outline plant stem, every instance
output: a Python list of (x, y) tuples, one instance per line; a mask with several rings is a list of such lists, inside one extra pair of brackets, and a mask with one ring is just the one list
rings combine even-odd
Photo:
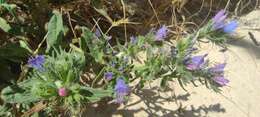
[(96, 81), (104, 71), (105, 69), (105, 67), (102, 68), (102, 69), (97, 76), (96, 76), (91, 85), (91, 87), (93, 87)]

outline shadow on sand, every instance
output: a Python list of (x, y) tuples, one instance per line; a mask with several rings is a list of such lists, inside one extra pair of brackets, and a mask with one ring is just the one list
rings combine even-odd
[[(83, 115), (87, 117), (112, 117), (112, 115), (119, 115), (123, 117), (137, 117), (141, 116), (143, 117), (147, 116), (152, 117), (202, 117), (206, 116), (210, 112), (221, 113), (225, 113), (226, 110), (218, 103), (216, 104), (207, 105), (203, 105), (196, 107), (195, 108), (192, 104), (188, 107), (183, 107), (179, 104), (180, 106), (176, 110), (172, 109), (168, 109), (163, 106), (165, 103), (170, 102), (174, 102), (174, 98), (165, 98), (161, 96), (156, 92), (154, 92), (154, 90), (143, 89), (135, 93), (140, 99), (137, 101), (133, 103), (124, 106), (124, 108), (118, 110), (119, 106), (118, 104), (107, 104), (107, 102), (112, 99), (109, 99), (99, 102), (95, 107), (91, 106), (89, 108), (88, 106), (86, 111)], [(177, 96), (175, 99), (179, 101), (188, 101), (188, 97), (192, 95), (188, 94), (186, 94)], [(132, 106), (139, 107), (136, 109), (130, 109), (128, 108)], [(146, 108), (137, 106), (138, 105), (142, 104), (141, 105), (145, 104)], [(143, 115), (140, 114), (136, 115), (136, 113), (141, 112), (145, 114)], [(158, 112), (160, 112), (159, 116)], [(175, 108), (177, 107), (172, 107)], [(190, 109), (185, 109), (188, 108)]]
[[(260, 46), (256, 46), (249, 38), (245, 38), (243, 39), (239, 39), (233, 40), (228, 42), (229, 45), (231, 45), (243, 48), (244, 49), (251, 55), (253, 55), (256, 59), (260, 59)], [(260, 43), (259, 40), (258, 38), (258, 43)]]

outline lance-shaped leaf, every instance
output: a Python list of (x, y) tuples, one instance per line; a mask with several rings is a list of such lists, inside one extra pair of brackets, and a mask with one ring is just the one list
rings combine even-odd
[(63, 25), (62, 14), (58, 13), (60, 12), (54, 11), (53, 14), (54, 14), (51, 18), (48, 24), (48, 31), (46, 36), (47, 40), (46, 39), (47, 43), (47, 51), (46, 49), (47, 53), (49, 51), (51, 47), (55, 47), (59, 46), (60, 43), (61, 45), (61, 41), (64, 34), (64, 29)]
[(10, 103), (27, 103), (34, 102), (39, 100), (39, 97), (36, 96), (31, 93), (29, 89), (30, 89), (30, 88), (35, 82), (35, 80), (31, 79), (29, 80), (27, 80), (18, 84), (19, 85), (15, 85), (9, 86), (3, 89), (1, 93), (1, 97), (5, 102)]
[(89, 100), (91, 102), (95, 102), (100, 100), (105, 97), (111, 97), (113, 92), (112, 90), (108, 90), (98, 89), (87, 87), (83, 87), (80, 89), (85, 90), (91, 92), (90, 96), (88, 93), (86, 98), (88, 99), (86, 100)]
[(106, 42), (105, 42), (106, 40), (95, 39), (93, 36), (93, 34), (88, 28), (84, 27), (82, 29), (82, 36), (80, 42), (80, 46), (83, 51), (86, 51), (87, 47), (89, 49), (90, 53), (90, 55), (96, 60), (94, 61), (102, 63), (104, 62), (103, 57), (104, 55), (104, 51), (103, 53), (104, 47)]

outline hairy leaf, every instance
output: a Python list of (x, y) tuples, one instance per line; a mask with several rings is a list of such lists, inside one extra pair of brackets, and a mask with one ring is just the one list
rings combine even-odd
[(29, 90), (27, 89), (30, 87), (35, 83), (34, 80), (30, 79), (31, 80), (27, 80), (18, 84), (19, 85), (15, 85), (9, 86), (3, 89), (1, 93), (1, 97), (5, 102), (10, 103), (28, 103), (37, 101), (40, 99), (36, 96), (31, 94)]
[(84, 87), (84, 90), (90, 91), (92, 94), (92, 95), (86, 98), (91, 102), (95, 102), (100, 100), (101, 98), (108, 97), (112, 96), (112, 92), (113, 91), (109, 90), (96, 89), (88, 87)]
[(49, 51), (51, 47), (56, 47), (60, 45), (62, 40), (62, 38), (64, 34), (64, 29), (63, 25), (62, 14), (58, 13), (60, 12), (55, 11), (53, 12), (54, 14), (51, 18), (48, 24), (48, 31), (46, 36), (47, 40), (46, 39), (47, 43), (47, 51), (46, 49), (47, 53)]

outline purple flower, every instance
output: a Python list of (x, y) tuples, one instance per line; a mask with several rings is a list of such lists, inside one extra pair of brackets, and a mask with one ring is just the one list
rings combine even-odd
[(116, 94), (116, 103), (122, 103), (126, 100), (124, 100), (125, 96), (127, 96), (129, 94), (129, 90), (130, 90), (128, 86), (127, 87), (127, 83), (126, 85), (125, 82), (122, 78), (118, 78), (120, 79), (117, 79), (116, 84), (114, 89)]
[(213, 81), (220, 85), (221, 86), (226, 86), (229, 82), (230, 81), (226, 79), (222, 76), (217, 76), (213, 78)]
[(232, 21), (224, 26), (223, 29), (224, 32), (227, 33), (231, 33), (235, 31), (235, 30), (238, 26), (238, 22), (234, 20), (235, 21)]
[(197, 70), (202, 68), (205, 63), (205, 62), (204, 58), (208, 55), (206, 54), (205, 54), (201, 56), (195, 56), (191, 58), (185, 62), (186, 66), (187, 69), (190, 70)]
[(213, 17), (212, 22), (213, 20), (213, 30), (223, 29), (222, 30), (224, 31), (222, 32), (229, 33), (235, 32), (234, 31), (238, 26), (237, 20), (236, 22), (235, 20), (230, 22), (231, 23), (226, 24), (225, 22), (227, 15), (225, 11), (226, 10), (221, 10)]
[(98, 29), (96, 29), (95, 32), (96, 37), (100, 38), (102, 36), (100, 30)]
[(226, 22), (224, 22), (227, 16), (225, 10), (221, 10), (213, 17), (212, 21), (213, 19), (213, 29), (216, 30), (217, 30), (224, 27), (225, 23)]
[(223, 21), (223, 17), (227, 15), (226, 14), (225, 10), (221, 9), (223, 10), (221, 10), (214, 16), (212, 20), (215, 22), (219, 21), (221, 18)]
[(155, 35), (155, 41), (161, 41), (165, 39), (167, 35), (168, 31), (168, 28), (164, 25), (159, 29), (158, 29)]
[(137, 37), (133, 36), (131, 36), (130, 39), (130, 43), (133, 44), (137, 44)]
[(113, 78), (113, 72), (106, 72), (104, 75), (105, 79), (109, 81), (110, 80)]
[(218, 74), (223, 74), (224, 73), (224, 69), (226, 65), (226, 63), (221, 63), (223, 64), (218, 64), (213, 67), (209, 68), (209, 72), (215, 75)]
[(38, 70), (42, 70), (43, 68), (42, 64), (43, 65), (45, 61), (45, 59), (43, 55), (37, 55), (36, 57), (32, 58), (29, 59), (28, 62), (29, 67), (34, 68)]
[(220, 85), (221, 86), (226, 86), (229, 81), (230, 80), (225, 79), (224, 76), (224, 69), (226, 65), (226, 63), (221, 63), (223, 64), (218, 64), (213, 67), (209, 68), (210, 75), (211, 73), (213, 76), (213, 81)]
[(64, 88), (59, 88), (58, 91), (59, 96), (64, 97), (68, 95), (66, 88), (62, 87)]

